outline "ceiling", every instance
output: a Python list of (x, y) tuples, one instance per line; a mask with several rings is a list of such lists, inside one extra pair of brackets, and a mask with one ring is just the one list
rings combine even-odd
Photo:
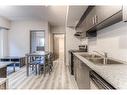
[(75, 27), (79, 21), (81, 17), (86, 10), (88, 6), (84, 5), (79, 5), (81, 6), (69, 6), (68, 10), (68, 14), (66, 15), (68, 15), (67, 20), (67, 26), (71, 27)]
[(47, 21), (53, 26), (61, 26), (65, 25), (66, 18), (67, 8), (66, 6), (0, 6), (0, 16), (2, 16), (8, 18), (8, 19), (13, 21), (26, 20), (42, 20)]
[[(76, 26), (76, 25), (85, 11), (86, 11), (87, 7), (88, 6), (83, 5), (75, 6), (77, 5), (73, 6), (48, 6), (44, 5), (42, 6), (0, 6), (0, 16), (6, 17), (7, 18), (12, 21), (30, 20), (38, 20), (47, 21), (53, 26), (65, 26), (65, 22), (67, 25), (68, 26), (72, 27)], [(66, 18), (67, 15), (67, 20)]]

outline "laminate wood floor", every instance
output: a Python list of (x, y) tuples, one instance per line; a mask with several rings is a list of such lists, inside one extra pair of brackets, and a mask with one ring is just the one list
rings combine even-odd
[(30, 76), (27, 77), (26, 74), (26, 67), (24, 67), (12, 74), (8, 76), (8, 89), (78, 89), (78, 88), (73, 76), (70, 75), (68, 68), (64, 63), (63, 60), (59, 59), (59, 60), (54, 61), (54, 65), (52, 73), (49, 76), (48, 72), (44, 78), (43, 73), (42, 75), (38, 75), (36, 76), (35, 74), (31, 73)]

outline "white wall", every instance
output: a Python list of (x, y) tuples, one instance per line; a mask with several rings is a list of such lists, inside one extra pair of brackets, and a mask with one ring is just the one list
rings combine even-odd
[(0, 56), (8, 56), (8, 30), (4, 29), (0, 29)]
[(66, 29), (65, 30), (65, 26), (52, 26), (51, 28), (51, 32), (54, 33), (65, 33)]
[(0, 17), (0, 27), (6, 28), (10, 28), (11, 22), (11, 21), (1, 16)]
[(50, 51), (53, 52), (53, 33), (50, 32)]
[(9, 29), (11, 24), (11, 20), (10, 22), (9, 20), (5, 18), (0, 16), (0, 56), (7, 56), (8, 54), (8, 30), (5, 29)]
[(64, 57), (64, 49), (65, 51), (64, 47), (65, 49), (64, 43), (65, 39), (64, 41), (64, 35), (62, 34), (60, 35), (59, 36), (59, 53), (61, 57)]
[(121, 23), (118, 23), (109, 27), (106, 28), (97, 32), (97, 38), (93, 38), (88, 40), (89, 47), (89, 51), (91, 51), (96, 50), (101, 52), (102, 51), (108, 52), (108, 56), (111, 57), (121, 60), (126, 61), (127, 63), (127, 23), (123, 22), (119, 22)]
[(49, 37), (49, 51), (52, 52), (53, 52), (53, 33), (51, 31), (51, 27), (49, 23), (48, 25), (49, 29), (48, 27)]
[(66, 64), (68, 65), (69, 60), (68, 51), (72, 49), (80, 49), (78, 47), (82, 42), (82, 41), (74, 36), (74, 35), (76, 32), (74, 28), (72, 28), (66, 27)]
[(49, 47), (48, 45), (49, 41), (48, 43), (49, 39), (48, 32), (48, 22), (40, 21), (13, 21), (11, 24), (11, 30), (10, 30), (8, 35), (10, 36), (8, 36), (9, 42), (9, 55), (12, 56), (23, 56), (30, 51), (30, 30), (45, 30), (45, 42), (46, 40), (45, 47), (47, 51)]

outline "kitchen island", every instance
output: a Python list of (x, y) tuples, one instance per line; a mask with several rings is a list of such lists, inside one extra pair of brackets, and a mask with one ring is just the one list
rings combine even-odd
[(87, 59), (81, 56), (82, 54), (86, 54), (84, 53), (74, 53), (74, 55), (86, 65), (93, 70), (98, 74), (105, 80), (117, 89), (127, 89), (127, 66), (126, 62), (123, 62), (123, 64), (95, 64)]

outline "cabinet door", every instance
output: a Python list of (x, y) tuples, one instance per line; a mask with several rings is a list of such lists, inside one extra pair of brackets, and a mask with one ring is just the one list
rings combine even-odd
[(76, 30), (78, 31), (76, 32), (86, 32), (87, 28), (87, 25), (86, 20), (85, 18), (81, 24), (80, 24)]
[(79, 65), (79, 59), (77, 57), (76, 68), (76, 81), (79, 88), (79, 78), (80, 76), (78, 75), (80, 74), (79, 70), (80, 72), (79, 68), (80, 70)]
[(77, 57), (74, 56), (74, 76), (76, 81), (77, 81), (78, 75), (78, 61)]
[(86, 22), (87, 26), (86, 24), (86, 30), (88, 30), (95, 26), (95, 8), (93, 8), (87, 16), (86, 18)]
[(90, 88), (91, 90), (95, 90), (99, 89), (93, 81), (93, 80), (90, 79)]
[(79, 89), (89, 89), (90, 87), (90, 83), (89, 72), (89, 68), (85, 65), (86, 64), (80, 61), (79, 64), (79, 68), (78, 66), (79, 70), (78, 68), (79, 72), (78, 74), (79, 74), (78, 79), (77, 82), (78, 80), (78, 85)]
[(122, 10), (122, 6), (96, 6), (95, 9), (96, 18), (95, 21), (97, 24), (101, 22), (110, 17), (121, 10)]
[(123, 6), (123, 21), (127, 22), (127, 6)]
[(86, 17), (82, 23), (80, 24), (79, 29), (78, 27), (79, 32), (85, 32), (91, 28), (95, 25), (95, 10), (94, 7)]

